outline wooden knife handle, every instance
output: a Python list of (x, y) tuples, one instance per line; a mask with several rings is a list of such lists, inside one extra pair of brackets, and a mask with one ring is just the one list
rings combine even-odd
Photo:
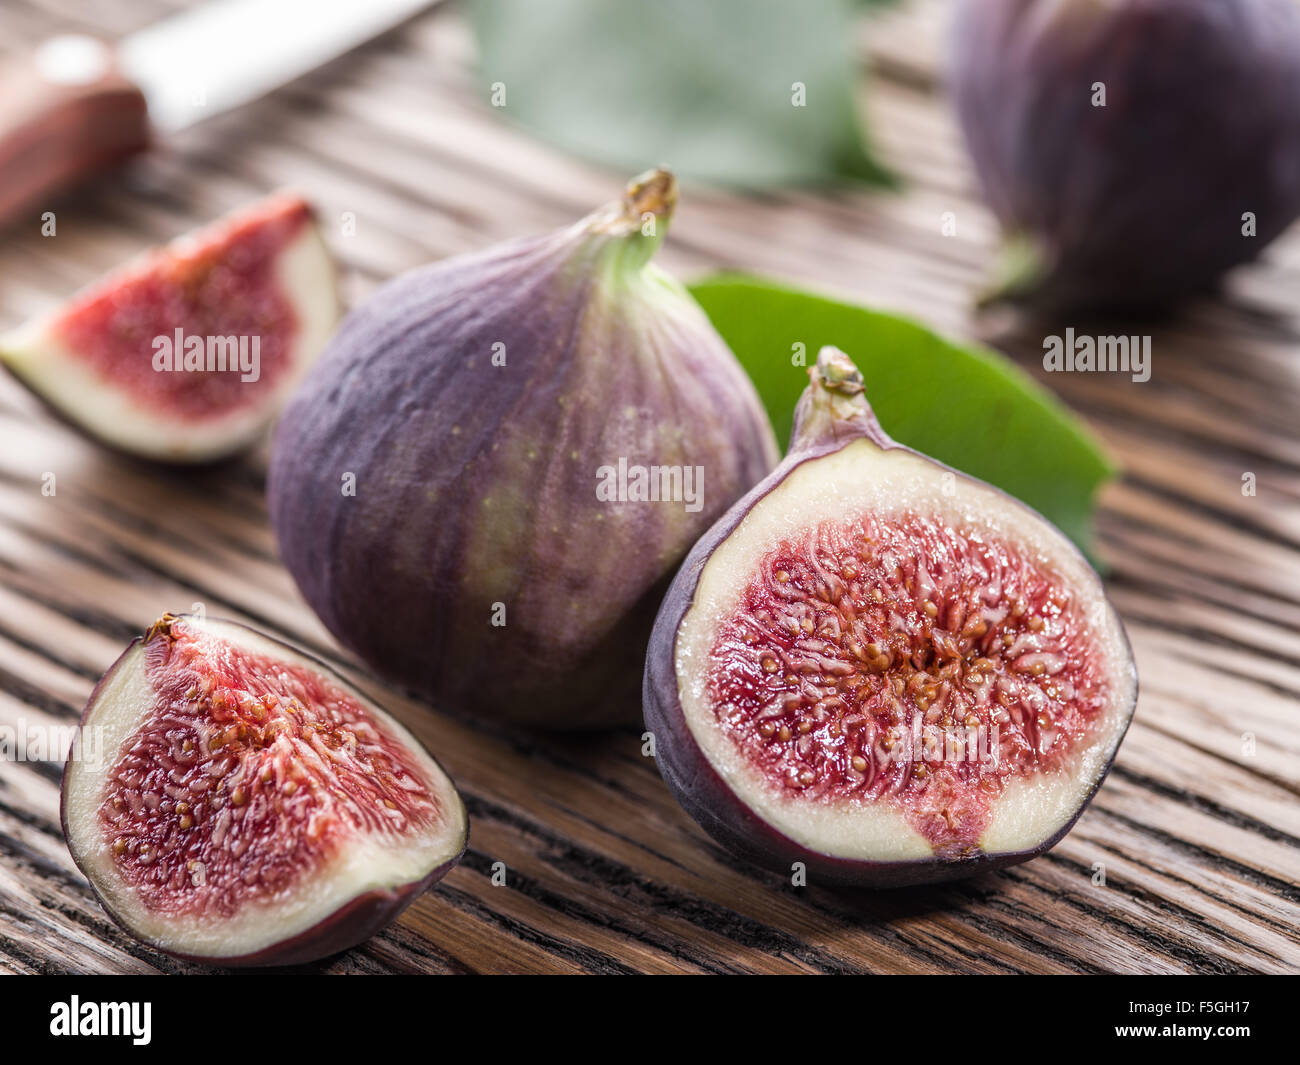
[(27, 210), (43, 210), (59, 193), (143, 150), (150, 142), (146, 102), (140, 90), (120, 74), (110, 46), (91, 37), (71, 36), (50, 39), (29, 56), (0, 62), (0, 224), (11, 221)]

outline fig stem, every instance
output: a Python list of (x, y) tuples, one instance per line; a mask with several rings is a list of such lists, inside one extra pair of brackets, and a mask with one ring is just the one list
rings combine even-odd
[(176, 615), (167, 612), (149, 626), (144, 635), (143, 642), (148, 643), (160, 634), (170, 638), (172, 625), (177, 619)]
[(621, 200), (602, 208), (582, 223), (588, 232), (618, 239), (621, 243), (615, 258), (621, 268), (628, 271), (638, 270), (650, 260), (663, 238), (677, 204), (677, 181), (668, 169), (658, 168), (643, 173), (629, 182)]
[(1003, 302), (1012, 303), (1029, 298), (1040, 288), (1047, 274), (1046, 257), (1040, 246), (1031, 237), (1023, 236), (1007, 236), (1000, 248), (992, 275), (976, 299), (976, 307), (982, 309)]
[(640, 224), (646, 214), (652, 214), (666, 223), (671, 217), (677, 202), (677, 183), (673, 174), (666, 169), (660, 168), (644, 172), (630, 182), (624, 194), (624, 202), (626, 213)]
[(836, 448), (853, 439), (867, 437), (882, 446), (892, 446), (893, 442), (885, 433), (866, 399), (863, 375), (848, 356), (838, 348), (827, 346), (820, 350), (815, 366), (809, 369), (810, 384), (801, 397), (797, 406), (789, 453)]

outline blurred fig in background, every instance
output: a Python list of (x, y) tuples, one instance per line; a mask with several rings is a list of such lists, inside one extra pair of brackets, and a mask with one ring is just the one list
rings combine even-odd
[(1047, 308), (1154, 309), (1209, 289), (1226, 270), (1253, 257), (1300, 214), (1300, 5), (1293, 0), (963, 0), (956, 20), (953, 80), (957, 109), (982, 190), (1007, 234), (1006, 262), (990, 296), (1028, 301)]

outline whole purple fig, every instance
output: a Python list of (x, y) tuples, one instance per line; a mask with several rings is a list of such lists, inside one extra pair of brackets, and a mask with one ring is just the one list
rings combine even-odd
[(1300, 7), (1292, 0), (965, 0), (958, 11), (953, 78), (957, 110), (982, 190), (1008, 237), (1006, 268), (993, 295), (1024, 299), (1047, 307), (1154, 308), (1209, 289), (1226, 270), (1253, 257), (1300, 214)]
[(292, 402), (276, 433), (268, 486), (270, 514), (283, 559), (307, 601), (337, 638), (382, 673), (446, 706), (500, 719), (553, 728), (596, 727), (635, 719), (645, 648), (662, 593), (680, 560), (698, 537), (776, 462), (778, 452), (769, 421), (744, 370), (683, 287), (649, 262), (673, 211), (677, 189), (670, 173), (655, 170), (632, 183), (623, 198), (564, 230), (435, 263), (388, 283), (351, 313)]

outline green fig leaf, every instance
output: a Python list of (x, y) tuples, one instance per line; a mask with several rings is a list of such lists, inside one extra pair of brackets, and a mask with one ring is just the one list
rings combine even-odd
[(571, 153), (630, 172), (664, 164), (680, 174), (715, 183), (752, 188), (853, 178), (884, 185), (894, 182), (867, 149), (854, 98), (862, 67), (854, 49), (856, 9), (848, 0), (707, 0), (545, 0), (473, 0), (470, 10), (479, 48), (479, 72), (490, 96), (503, 115)]
[(830, 344), (845, 350), (864, 374), (867, 397), (885, 430), (901, 443), (997, 486), (1035, 508), (1087, 552), (1094, 494), (1115, 471), (1096, 439), (1064, 405), (1004, 357), (986, 348), (952, 342), (908, 319), (817, 296), (744, 275), (722, 274), (704, 279), (689, 288), (752, 377), (782, 445), (789, 440), (795, 404), (808, 382), (807, 371), (822, 346)]

